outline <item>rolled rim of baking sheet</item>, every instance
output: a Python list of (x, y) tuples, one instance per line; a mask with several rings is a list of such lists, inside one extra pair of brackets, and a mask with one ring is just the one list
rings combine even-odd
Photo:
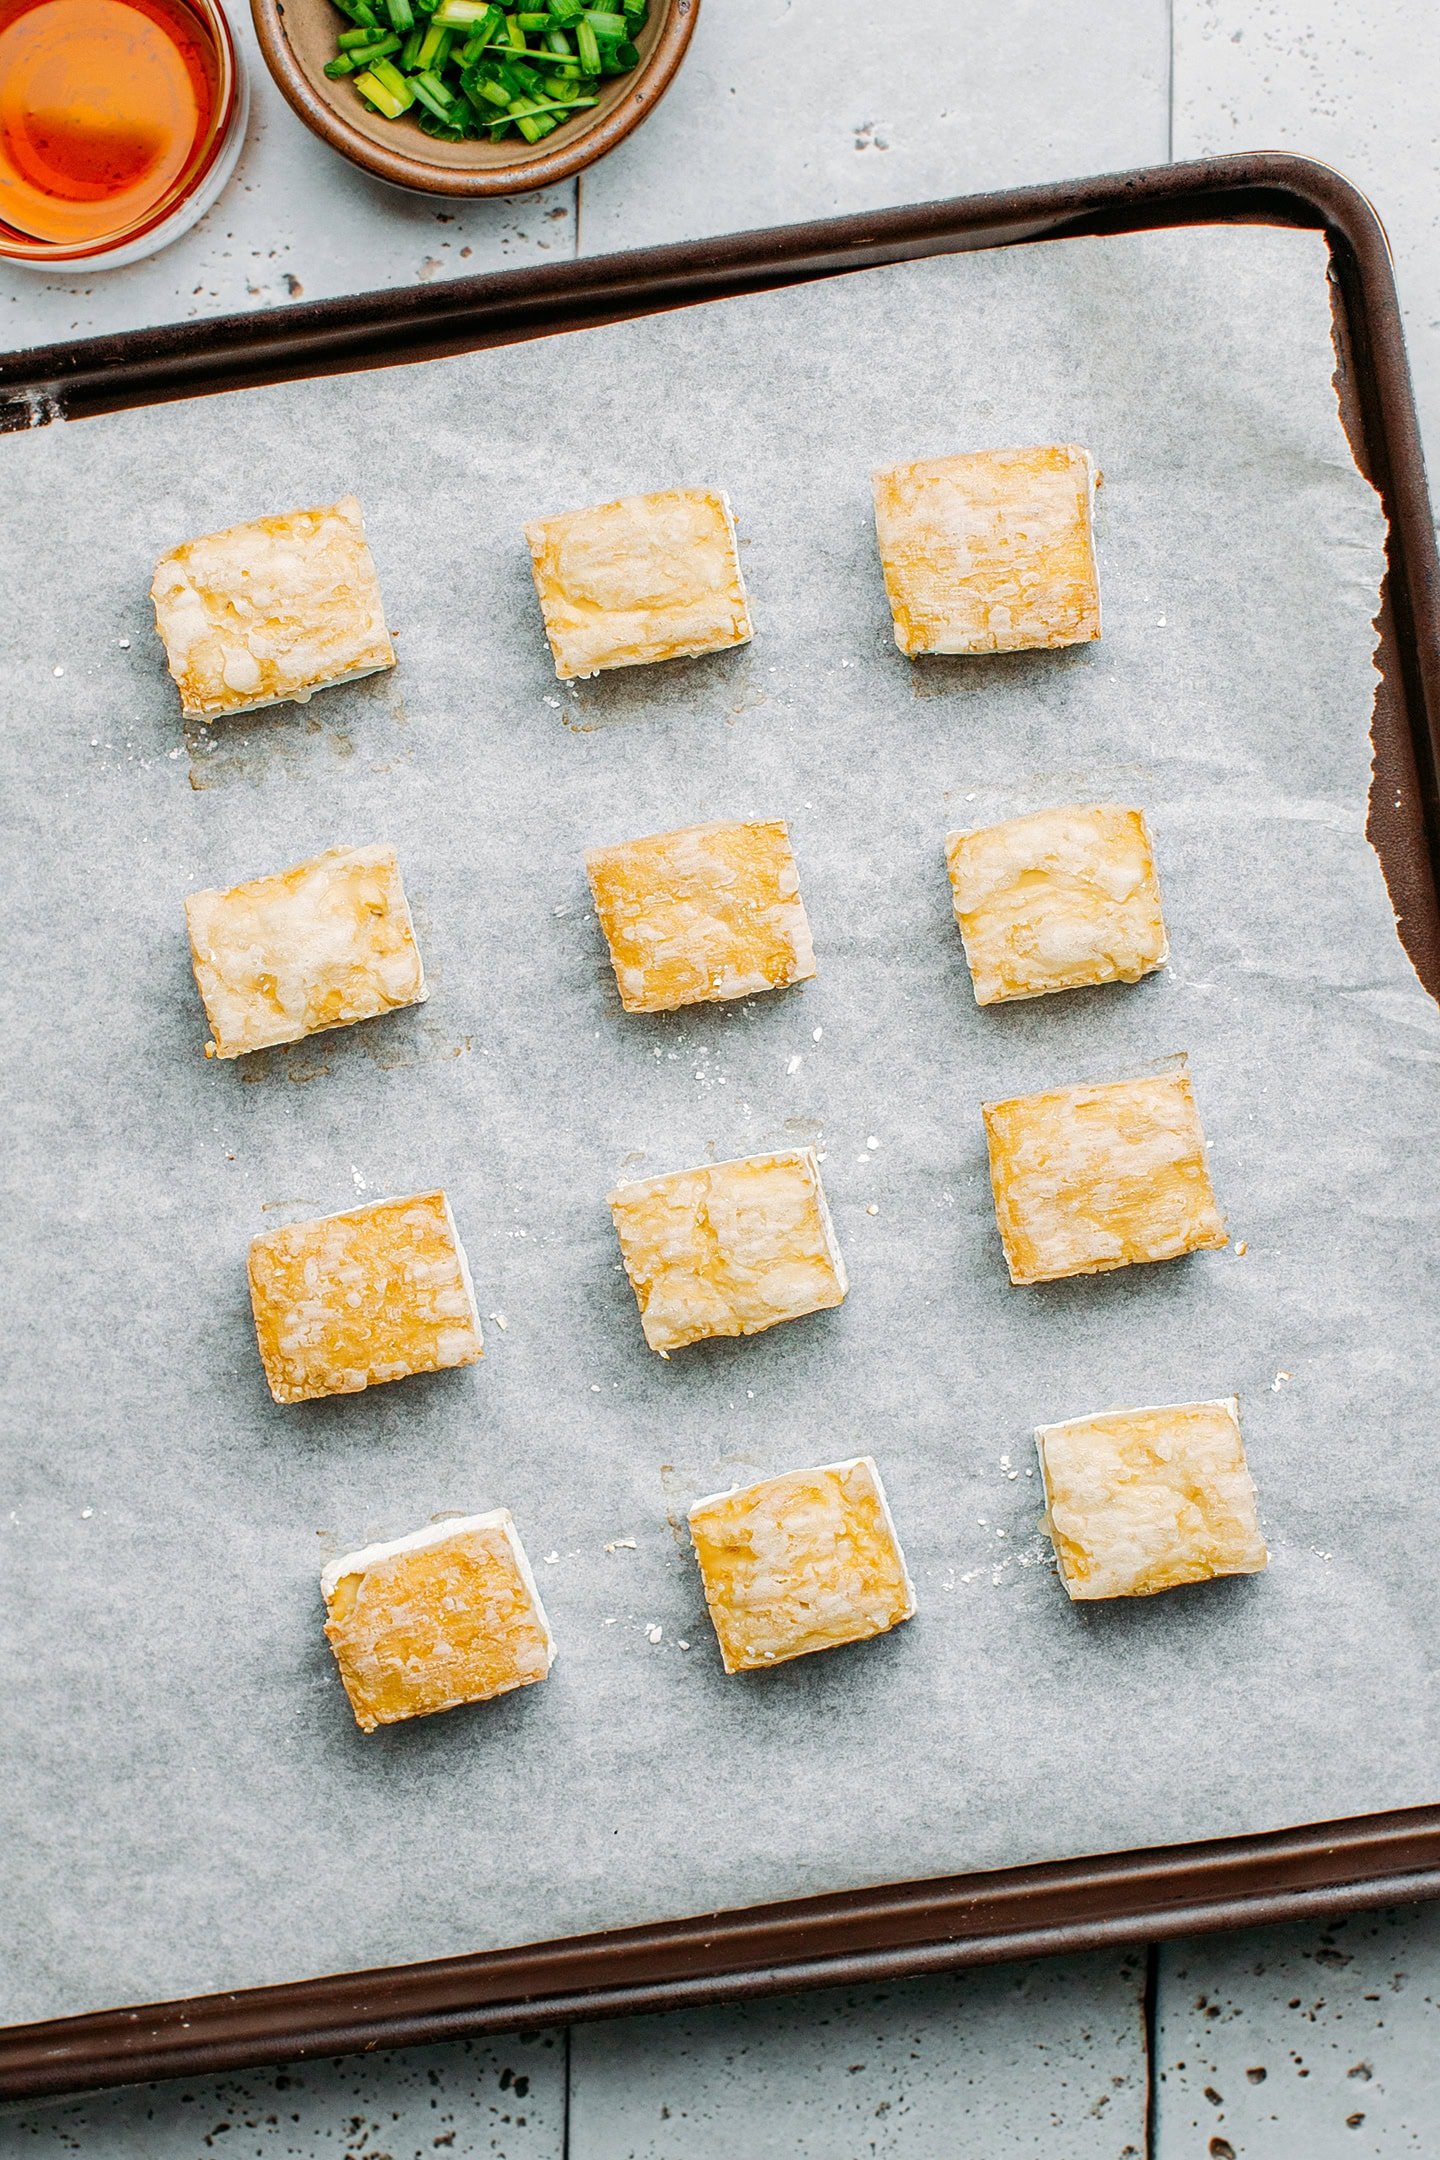
[[(1327, 166), (1264, 152), (854, 217), (756, 235), (496, 276), (9, 355), (0, 361), (0, 429), (29, 428), (83, 413), (265, 380), (505, 342), (699, 298), (933, 252), (1184, 223), (1259, 219), (1326, 230), (1337, 280), (1341, 408), (1360, 465), (1383, 495), (1391, 536), (1375, 719), (1377, 762), (1370, 826), (1415, 966), (1432, 991), (1440, 977), (1440, 907), (1425, 827), (1410, 787), (1404, 817), (1390, 814), (1397, 778), (1432, 774), (1440, 741), (1440, 581), (1398, 309), (1383, 230), (1361, 195)], [(1253, 1836), (868, 1890), (500, 1952), (13, 2027), (0, 2036), (0, 2096), (18, 2097), (383, 2045), (968, 1962), (1440, 1895), (1440, 1805)]]

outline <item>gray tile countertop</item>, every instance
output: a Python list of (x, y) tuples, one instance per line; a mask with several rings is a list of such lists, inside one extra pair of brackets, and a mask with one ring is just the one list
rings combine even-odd
[[(860, 2160), (979, 2160), (1276, 2160), (1440, 2153), (1440, 1907), (986, 1970), (894, 1985), (171, 2084), (0, 2111), (0, 2160), (78, 2153), (99, 2160), (329, 2160), (470, 2160), (708, 2160)], [(201, 227), (151, 262), (104, 276), (59, 280), (0, 270), (0, 345), (16, 346), (936, 196), (1243, 148), (1291, 148), (1335, 163), (1370, 194), (1393, 237), (1424, 428), (1440, 461), (1440, 14), (1417, 0), (1107, 0), (1092, 9), (1040, 0), (1000, 9), (895, 0), (881, 12), (856, 0), (706, 0), (687, 67), (653, 121), (578, 184), (500, 204), (452, 207), (371, 184), (310, 138), (273, 91), (241, 21), (256, 90), (249, 139), (235, 180)]]

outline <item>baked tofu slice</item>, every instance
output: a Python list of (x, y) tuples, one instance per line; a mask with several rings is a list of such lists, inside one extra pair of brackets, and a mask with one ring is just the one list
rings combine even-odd
[(1169, 953), (1152, 848), (1144, 814), (1138, 809), (1109, 805), (1081, 805), (1037, 811), (994, 826), (947, 835), (946, 850), (955, 910), (979, 1006), (1112, 982), (1132, 983), (1164, 963)]
[(473, 1363), (483, 1355), (482, 1338), (468, 1266), (444, 1192), (381, 1200), (326, 1217), (278, 1228), (254, 1238), (249, 1253), (249, 1285), (260, 1352), (272, 1397), (282, 1405), (362, 1390), (371, 1385)]
[(634, 496), (526, 524), (534, 578), (558, 679), (590, 677), (602, 670), (698, 655), (748, 642), (752, 634), (733, 518), (727, 496), (720, 490), (697, 488)]
[(1096, 472), (1088, 451), (1070, 443), (921, 460), (873, 474), (878, 543), (897, 645), (906, 655), (947, 654), (967, 655), (1060, 647), (1097, 640), (1100, 635), (1099, 591), (1091, 528)]
[(884, 1633), (915, 1614), (916, 1599), (874, 1459), (864, 1457), (777, 1477), (698, 1501), (689, 1511), (689, 1523), (707, 1604), (727, 1673), (754, 1670)]
[(332, 505), (253, 520), (182, 544), (160, 558), (150, 589), (158, 627), (186, 717), (205, 721), (285, 701), (306, 702), (316, 691), (393, 666), (395, 658), (358, 501), (347, 495)]
[(213, 1038), (206, 1054), (226, 1059), (367, 1019), (424, 1000), (428, 993), (395, 851), (378, 846), (332, 849), (289, 870), (232, 887), (192, 893), (185, 902), (194, 971)]
[(847, 1278), (821, 1185), (815, 1152), (808, 1148), (734, 1160), (626, 1183), (609, 1196), (626, 1272), (635, 1291), (647, 1344), (661, 1354), (701, 1339), (756, 1334), (784, 1321), (840, 1305), (847, 1291)]
[(1240, 1429), (1238, 1400), (1230, 1399), (1103, 1413), (1036, 1429), (1036, 1437), (1047, 1504), (1047, 1522), (1063, 1583), (1073, 1600), (1144, 1595), (1212, 1577), (1262, 1571), (1268, 1562)]
[(1027, 1284), (1179, 1257), (1195, 1250), (1224, 1247), (1229, 1241), (1212, 1189), (1203, 1134), (1188, 1075), (1178, 1071), (1106, 1084), (1057, 1089), (982, 1106), (997, 1220), (1012, 1282)]
[(320, 1583), (328, 1615), (325, 1629), (357, 1722), (362, 1730), (485, 1700), (547, 1678), (555, 1647), (535, 1581), (508, 1509), (445, 1520), (390, 1542), (372, 1545), (328, 1564)]
[(598, 919), (608, 943), (622, 1004), (628, 1012), (667, 1011), (698, 1002), (740, 999), (813, 977), (817, 967), (786, 823), (777, 819), (751, 822), (713, 822), (590, 851), (585, 860)]

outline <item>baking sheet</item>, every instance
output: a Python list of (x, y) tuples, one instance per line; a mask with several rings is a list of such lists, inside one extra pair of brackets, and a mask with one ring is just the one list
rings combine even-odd
[[(906, 265), (508, 350), (56, 426), (6, 441), (4, 794), (18, 828), (7, 970), (11, 1268), (3, 1613), (9, 1671), (0, 2015), (11, 2021), (456, 1952), (827, 1889), (1347, 1815), (1435, 1799), (1434, 1291), (1440, 1238), (1431, 1140), (1440, 1021), (1405, 960), (1363, 826), (1382, 519), (1339, 428), (1320, 236), (1237, 227), (1090, 239)], [(1099, 458), (1104, 643), (1068, 653), (909, 664), (892, 647), (868, 511), (871, 465), (964, 446), (1081, 439)], [(992, 1095), (1151, 1068), (1187, 1051), (1235, 1244), (1182, 1263), (1024, 1291), (1008, 1286), (990, 1207), (978, 1103)], [(183, 738), (144, 598), (155, 554), (191, 532), (353, 488), (361, 494), (402, 659), (397, 674)], [(264, 1394), (243, 1285), (248, 1237), (277, 1222), (444, 1182), (490, 1319), (481, 1367), (282, 1412)], [(1085, 1613), (1070, 1607), (1048, 1565), (1030, 1428), (1086, 1409), (1238, 1391), (1274, 1561), (1268, 1575)], [(442, 1510), (514, 1508), (561, 1645), (544, 1688), (365, 1739), (353, 1729), (319, 1629), (322, 1560)], [(209, 1065), (183, 937), (182, 894), (370, 838), (399, 846), (433, 989), (428, 1006), (235, 1066)], [(884, 1640), (747, 1679), (723, 1678), (679, 1524), (698, 1492), (867, 1447), (879, 1457), (921, 1600), (918, 1619)], [(1155, 828), (1174, 960), (1147, 983), (980, 1013), (972, 1003), (940, 853), (943, 831), (1055, 800), (1138, 800)], [(842, 1311), (660, 1362), (645, 1350), (603, 1201), (613, 1179), (801, 1140), (815, 1141), (853, 1284)], [(746, 1007), (622, 1017), (580, 869), (583, 846), (716, 815), (787, 815), (821, 962), (819, 981)], [(758, 636), (744, 652), (562, 688), (549, 675), (520, 521), (634, 488), (723, 483), (737, 510)]]

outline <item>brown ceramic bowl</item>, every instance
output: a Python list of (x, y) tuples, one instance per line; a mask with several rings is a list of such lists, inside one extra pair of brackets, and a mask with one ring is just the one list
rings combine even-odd
[(322, 71), (336, 53), (336, 32), (348, 25), (329, 0), (250, 0), (262, 54), (284, 97), (303, 122), (342, 155), (376, 176), (412, 190), (464, 197), (504, 196), (553, 185), (574, 175), (613, 148), (647, 116), (673, 79), (692, 35), (701, 0), (651, 0), (648, 20), (637, 38), (640, 63), (629, 75), (604, 79), (598, 104), (581, 120), (571, 121), (534, 147), (517, 140), (451, 143), (427, 137), (408, 116), (393, 122), (366, 110), (348, 80), (330, 81)]

